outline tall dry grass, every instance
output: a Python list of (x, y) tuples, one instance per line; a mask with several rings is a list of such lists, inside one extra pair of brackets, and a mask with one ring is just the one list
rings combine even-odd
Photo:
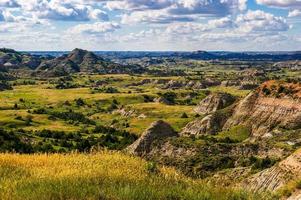
[(35, 200), (96, 199), (126, 199), (130, 200), (169, 199), (214, 199), (218, 200), (229, 199), (261, 199), (261, 196), (227, 188), (215, 187), (210, 186), (200, 181), (187, 178), (171, 168), (165, 167), (160, 167), (157, 172), (150, 172), (147, 168), (147, 162), (141, 159), (129, 156), (116, 152), (103, 151), (103, 152), (84, 154), (49, 154), (29, 155), (7, 154), (0, 154), (0, 200), (7, 200), (13, 199), (20, 200)]

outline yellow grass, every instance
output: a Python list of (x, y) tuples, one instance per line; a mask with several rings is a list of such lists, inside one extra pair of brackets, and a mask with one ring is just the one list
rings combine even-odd
[(61, 154), (41, 155), (0, 154), (0, 199), (4, 200), (13, 199), (28, 199), (33, 200), (37, 199), (41, 200), (48, 199), (133, 199), (235, 199), (253, 199), (253, 196), (243, 192), (219, 187), (211, 187), (201, 181), (188, 179), (171, 168), (161, 167), (157, 173), (146, 170), (147, 162), (137, 158), (128, 156), (121, 153), (104, 151), (99, 153), (83, 154), (74, 153), (65, 155)]

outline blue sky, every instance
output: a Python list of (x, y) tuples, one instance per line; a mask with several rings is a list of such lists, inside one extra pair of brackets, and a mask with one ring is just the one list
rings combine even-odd
[(301, 0), (0, 0), (0, 47), (6, 47), (18, 50), (71, 50), (76, 47), (91, 50), (175, 50), (179, 51), (196, 50), (213, 50), (252, 51), (263, 50), (267, 51), (292, 50), (301, 50)]

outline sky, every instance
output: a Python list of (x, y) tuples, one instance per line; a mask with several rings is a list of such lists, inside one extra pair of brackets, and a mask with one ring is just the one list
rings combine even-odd
[(0, 47), (11, 48), (24, 51), (61, 51), (79, 48), (90, 50), (149, 51), (192, 51), (196, 50), (239, 51), (290, 51), (301, 50), (301, 0), (0, 0)]

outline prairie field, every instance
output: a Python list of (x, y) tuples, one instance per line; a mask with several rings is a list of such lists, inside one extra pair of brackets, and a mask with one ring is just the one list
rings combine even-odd
[(20, 200), (58, 199), (62, 200), (71, 199), (126, 199), (130, 200), (153, 199), (210, 199), (214, 200), (259, 199), (263, 198), (267, 199), (267, 196), (248, 193), (238, 189), (215, 186), (214, 187), (200, 180), (187, 178), (172, 168), (157, 166), (153, 163), (145, 161), (139, 158), (129, 156), (119, 152), (101, 151), (101, 152), (86, 154), (73, 153), (69, 154), (34, 154), (30, 155), (8, 154), (0, 154), (0, 199), (5, 200), (13, 199)]

